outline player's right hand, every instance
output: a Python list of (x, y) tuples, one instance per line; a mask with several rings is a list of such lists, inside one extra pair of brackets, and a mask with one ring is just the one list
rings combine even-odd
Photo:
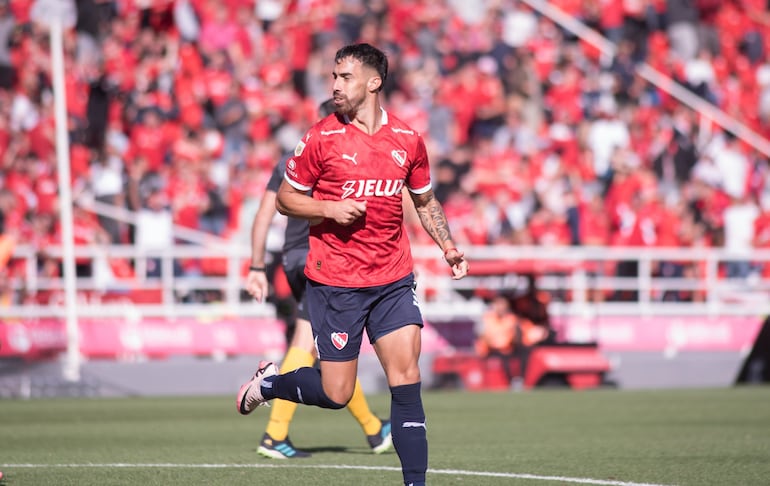
[(454, 248), (452, 248), (446, 251), (445, 258), (446, 262), (449, 264), (452, 270), (452, 277), (454, 280), (458, 280), (466, 276), (469, 270), (469, 265), (466, 259), (465, 261), (464, 253)]
[(268, 296), (269, 286), (266, 273), (264, 272), (249, 271), (246, 284), (246, 289), (252, 297), (259, 302), (263, 302), (266, 297)]
[(358, 201), (350, 199), (343, 199), (343, 200), (335, 202), (332, 211), (332, 219), (339, 224), (345, 226), (352, 224), (354, 222), (366, 212), (366, 201)]

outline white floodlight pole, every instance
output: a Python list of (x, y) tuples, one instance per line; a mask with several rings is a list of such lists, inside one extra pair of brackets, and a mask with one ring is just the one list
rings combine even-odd
[(65, 85), (64, 78), (63, 34), (62, 20), (54, 14), (50, 20), (51, 77), (53, 81), (54, 107), (56, 134), (56, 147), (61, 231), (62, 237), (62, 256), (64, 285), (67, 346), (65, 360), (62, 372), (64, 379), (75, 382), (80, 380), (80, 336), (76, 311), (76, 279), (75, 268), (72, 206), (73, 202), (71, 186), (71, 180)]

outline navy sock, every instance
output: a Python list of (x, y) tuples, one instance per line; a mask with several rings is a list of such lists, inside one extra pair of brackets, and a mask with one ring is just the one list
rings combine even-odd
[(278, 398), (298, 403), (332, 409), (343, 409), (347, 404), (340, 404), (333, 401), (324, 392), (321, 379), (320, 370), (312, 367), (302, 367), (285, 374), (267, 378), (262, 383), (261, 388), (262, 396), (268, 399)]
[(421, 383), (391, 387), (391, 419), (393, 444), (401, 462), (405, 485), (424, 485), (426, 480), (426, 473), (428, 462), (428, 454), (427, 431), (425, 421), (425, 415), (421, 399), (420, 391)]

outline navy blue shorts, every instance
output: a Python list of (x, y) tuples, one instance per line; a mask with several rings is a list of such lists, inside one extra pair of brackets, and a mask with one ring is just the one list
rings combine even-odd
[(423, 321), (416, 297), (414, 275), (409, 275), (393, 283), (374, 287), (352, 288), (323, 285), (308, 279), (306, 295), (318, 355), (320, 360), (341, 362), (354, 360), (358, 357), (365, 328), (371, 343), (391, 332), (408, 325), (415, 325), (423, 326)]

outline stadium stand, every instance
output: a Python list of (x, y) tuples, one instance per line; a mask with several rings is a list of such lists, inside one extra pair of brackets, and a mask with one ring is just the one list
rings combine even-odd
[[(762, 134), (766, 134), (768, 70), (764, 54), (767, 12), (748, 2), (730, 2), (715, 11), (711, 2), (696, 2), (695, 11), (686, 11), (685, 2), (552, 2), (617, 44), (617, 55), (608, 62), (591, 47), (521, 1), (486, 2), (476, 13), (456, 2), (268, 2), (196, 0), (149, 2), (144, 9), (129, 1), (72, 2), (77, 21), (66, 32), (66, 78), (73, 186), (81, 201), (91, 198), (138, 212), (150, 205), (180, 226), (228, 237), (244, 233), (243, 215), (258, 198), (271, 161), (293, 145), (327, 91), (328, 77), (321, 61), (332, 45), (361, 40), (384, 46), (392, 57), (393, 73), (387, 89), (389, 103), (428, 138), (442, 198), (463, 244), (607, 245), (622, 246), (731, 246), (740, 251), (766, 243), (768, 200), (765, 189), (767, 159), (732, 135), (701, 123), (698, 114), (634, 74), (634, 65), (644, 61), (670, 74), (676, 81)], [(3, 4), (2, 158), (5, 230), (41, 246), (56, 238), (56, 197), (51, 76), (45, 23), (36, 20), (46, 1), (17, 1)], [(93, 218), (84, 214), (76, 219), (77, 244), (168, 244), (171, 234), (152, 235), (160, 241), (144, 242), (141, 230), (103, 216)], [(218, 273), (216, 266), (191, 259), (178, 263), (177, 274)], [(724, 270), (745, 277), (754, 269), (746, 261)], [(111, 270), (131, 275), (125, 261), (109, 259)], [(680, 274), (699, 270), (672, 262), (664, 270)], [(88, 259), (80, 259), (79, 275), (89, 276)], [(740, 232), (756, 222), (755, 237)], [(12, 263), (5, 270), (11, 278), (19, 272)], [(134, 181), (137, 197), (126, 197)], [(616, 272), (634, 272), (621, 263)]]

